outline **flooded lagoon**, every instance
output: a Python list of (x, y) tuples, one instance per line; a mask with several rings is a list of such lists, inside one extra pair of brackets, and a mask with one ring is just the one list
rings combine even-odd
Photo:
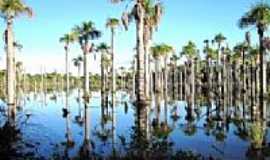
[[(84, 159), (83, 157), (115, 159), (140, 156), (145, 157), (149, 156), (152, 158), (158, 156), (167, 159), (190, 159), (190, 157), (201, 159), (245, 159), (268, 158), (270, 152), (269, 143), (270, 138), (267, 121), (251, 121), (249, 112), (247, 111), (244, 119), (241, 107), (227, 107), (224, 115), (221, 119), (217, 118), (215, 110), (210, 111), (206, 103), (198, 101), (192, 113), (189, 112), (186, 101), (166, 100), (157, 95), (149, 106), (141, 108), (134, 106), (130, 95), (123, 91), (118, 91), (116, 95), (116, 103), (114, 108), (111, 105), (110, 97), (108, 103), (102, 101), (102, 97), (100, 92), (92, 92), (89, 103), (85, 104), (83, 99), (77, 97), (80, 93), (78, 89), (73, 89), (68, 97), (68, 101), (70, 106), (70, 114), (65, 114), (66, 97), (64, 92), (45, 93), (32, 93), (26, 94), (17, 101), (18, 105), (17, 119), (15, 125), (19, 139), (1, 140), (11, 146), (7, 149), (13, 153), (5, 152), (6, 157), (10, 157), (14, 156), (18, 159), (26, 156), (38, 159)], [(1, 131), (4, 132), (6, 116), (5, 112), (6, 106), (1, 102)], [(255, 149), (256, 145), (262, 145), (262, 149)], [(4, 143), (0, 143), (2, 149), (2, 145), (6, 147)], [(181, 152), (181, 157), (176, 154)], [(212, 108), (215, 108), (215, 104), (213, 104)], [(19, 154), (14, 155), (15, 151)], [(139, 153), (144, 155), (136, 155)]]

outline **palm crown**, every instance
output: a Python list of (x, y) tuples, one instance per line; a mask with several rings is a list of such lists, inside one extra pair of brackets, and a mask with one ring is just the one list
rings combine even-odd
[(242, 28), (246, 28), (254, 25), (259, 28), (263, 30), (265, 30), (270, 22), (270, 8), (269, 4), (265, 3), (259, 3), (254, 6), (246, 13), (240, 18), (239, 23), (239, 27)]
[(120, 25), (120, 23), (118, 19), (116, 18), (108, 18), (106, 23), (106, 27), (109, 28), (114, 29)]
[(78, 39), (81, 46), (87, 44), (89, 40), (93, 40), (98, 38), (101, 37), (101, 31), (97, 30), (95, 27), (94, 23), (91, 21), (86, 21), (88, 22), (83, 22), (81, 26), (75, 26), (73, 29), (74, 32), (77, 37), (77, 39)]
[(194, 42), (190, 41), (186, 44), (188, 45), (183, 46), (182, 51), (181, 55), (182, 54), (185, 55), (189, 58), (193, 58), (197, 57), (197, 51), (198, 51), (196, 46)]
[(151, 48), (152, 56), (156, 59), (160, 57), (166, 56), (170, 53), (174, 51), (173, 47), (169, 45), (165, 44), (158, 44), (160, 45), (156, 45), (152, 47)]
[(21, 14), (26, 14), (31, 17), (33, 14), (32, 9), (24, 4), (21, 0), (1, 0), (0, 3), (1, 4), (0, 6), (1, 16), (3, 17), (7, 20), (11, 19), (20, 15)]

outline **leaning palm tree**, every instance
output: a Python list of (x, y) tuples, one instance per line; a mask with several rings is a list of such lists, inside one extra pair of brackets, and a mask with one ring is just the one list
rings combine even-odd
[(115, 54), (114, 52), (115, 36), (115, 31), (120, 24), (119, 20), (115, 18), (109, 18), (106, 23), (106, 27), (109, 28), (110, 28), (111, 32), (111, 51), (112, 65), (112, 69), (111, 67), (112, 71), (112, 101), (113, 105), (115, 103), (114, 99), (114, 95), (116, 90), (116, 86), (115, 73), (115, 69), (114, 54)]
[(264, 77), (264, 72), (265, 68), (264, 61), (265, 48), (263, 44), (264, 38), (264, 34), (268, 27), (270, 23), (270, 5), (267, 3), (262, 2), (260, 3), (259, 3), (254, 6), (240, 18), (239, 23), (239, 27), (242, 29), (252, 26), (256, 26), (257, 28), (257, 32), (259, 36), (260, 54), (260, 106), (263, 107), (263, 99), (265, 95), (266, 91), (266, 87), (264, 83), (265, 82)]
[(83, 59), (84, 77), (84, 97), (87, 101), (90, 95), (89, 90), (89, 82), (88, 63), (88, 53), (91, 53), (93, 50), (94, 45), (89, 43), (90, 40), (99, 39), (97, 38), (101, 37), (101, 32), (95, 28), (95, 26), (93, 22), (91, 21), (86, 21), (88, 22), (83, 22), (81, 26), (74, 26), (76, 27), (72, 30), (75, 32), (80, 45), (83, 52)]
[(5, 31), (5, 39), (7, 58), (7, 87), (7, 103), (9, 106), (9, 115), (15, 116), (15, 102), (16, 76), (15, 61), (14, 42), (13, 23), (15, 18), (22, 14), (26, 14), (31, 17), (32, 15), (32, 9), (24, 4), (21, 0), (1, 0), (0, 3), (0, 9), (1, 15), (4, 19), (6, 21), (7, 27)]

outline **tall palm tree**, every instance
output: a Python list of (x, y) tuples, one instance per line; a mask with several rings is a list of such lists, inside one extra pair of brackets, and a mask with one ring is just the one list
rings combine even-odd
[(208, 71), (207, 70), (208, 74), (208, 79), (207, 77), (208, 81), (209, 95), (211, 98), (212, 94), (212, 83), (213, 85), (212, 81), (213, 79), (212, 76), (213, 78), (212, 60), (213, 60), (217, 59), (218, 55), (218, 54), (217, 50), (214, 49), (210, 47), (209, 42), (209, 40), (205, 40), (205, 42), (204, 40), (205, 46), (203, 51), (206, 55)]
[(166, 44), (160, 44), (153, 46), (151, 49), (152, 56), (154, 57), (155, 61), (155, 68), (156, 72), (155, 74), (156, 76), (155, 81), (157, 82), (155, 86), (156, 86), (156, 92), (159, 92), (160, 84), (159, 67), (159, 62), (161, 58), (164, 58), (164, 83), (165, 81), (164, 87), (165, 95), (167, 91), (167, 61), (169, 53), (172, 53), (174, 49), (173, 48), (173, 47)]
[(106, 82), (105, 77), (107, 77), (106, 73), (105, 73), (107, 69), (109, 64), (108, 64), (110, 60), (108, 59), (108, 55), (110, 47), (105, 43), (101, 43), (101, 44), (97, 46), (97, 51), (100, 51), (101, 53), (101, 63), (100, 61), (101, 69), (101, 82), (102, 80), (101, 87), (101, 93), (104, 94), (106, 86)]
[(245, 82), (246, 77), (245, 72), (246, 69), (244, 68), (246, 68), (245, 63), (245, 56), (248, 49), (248, 44), (245, 42), (244, 42), (237, 44), (234, 48), (234, 50), (235, 52), (240, 54), (242, 59), (242, 69), (243, 79), (242, 90), (243, 94), (246, 89)]
[(222, 35), (224, 34), (220, 33), (218, 34), (214, 37), (214, 41), (216, 42), (218, 46), (217, 45), (218, 49), (217, 47), (218, 51), (218, 64), (217, 62), (219, 70), (218, 75), (218, 80), (219, 96), (221, 93), (221, 83), (222, 77), (220, 68), (221, 64), (221, 52), (222, 46), (221, 48), (222, 43), (226, 40), (226, 37)]
[(66, 117), (68, 121), (69, 116), (70, 115), (68, 115), (70, 111), (69, 100), (68, 101), (69, 95), (68, 97), (69, 93), (69, 82), (70, 84), (69, 79), (70, 79), (69, 76), (69, 50), (70, 44), (74, 42), (75, 40), (75, 38), (74, 33), (68, 33), (70, 34), (66, 34), (58, 40), (60, 41), (58, 42), (64, 43), (65, 57), (65, 62), (66, 82), (65, 91), (66, 89), (65, 104), (65, 108), (63, 109), (63, 113), (64, 117)]
[[(122, 22), (126, 30), (128, 29), (129, 22), (131, 22), (131, 19), (134, 19), (136, 24), (136, 51), (137, 61), (136, 78), (137, 98), (136, 100), (138, 105), (145, 105), (146, 103), (146, 99), (144, 89), (145, 89), (144, 84), (145, 86), (144, 79), (144, 64), (145, 60), (144, 49), (144, 35), (145, 13), (144, 2), (146, 2), (146, 0), (133, 0), (134, 4), (131, 9), (130, 13), (126, 12), (123, 13), (122, 18)], [(111, 0), (112, 3), (118, 3), (123, 1), (125, 0)], [(160, 10), (160, 7), (155, 9)]]
[(72, 30), (76, 33), (77, 39), (80, 45), (83, 52), (83, 61), (84, 79), (84, 97), (87, 101), (90, 96), (89, 87), (89, 82), (88, 63), (88, 53), (91, 53), (93, 50), (94, 45), (89, 43), (90, 40), (99, 39), (97, 38), (101, 37), (101, 32), (95, 28), (95, 26), (93, 22), (91, 21), (86, 21), (88, 22), (83, 22), (81, 26), (74, 26), (76, 27)]
[[(262, 110), (260, 111), (264, 110), (263, 103), (264, 97), (266, 93), (266, 86), (264, 86), (265, 79), (264, 75), (265, 69), (264, 60), (265, 48), (263, 44), (264, 38), (264, 34), (268, 27), (270, 23), (270, 5), (267, 3), (261, 2), (259, 3), (258, 3), (254, 6), (240, 18), (239, 23), (239, 27), (242, 29), (252, 26), (256, 26), (257, 28), (257, 32), (259, 36), (259, 42), (260, 48), (259, 46), (260, 58), (260, 106)], [(263, 116), (263, 112), (261, 112), (261, 116)]]
[(150, 90), (149, 92), (150, 83), (149, 85), (150, 79), (150, 74), (149, 76), (150, 71), (149, 56), (150, 56), (149, 52), (150, 52), (151, 41), (153, 37), (153, 32), (155, 28), (157, 29), (159, 23), (163, 12), (163, 7), (161, 2), (154, 0), (144, 0), (145, 17), (144, 18), (144, 31), (143, 35), (144, 51), (144, 75), (144, 83), (145, 81), (144, 89), (146, 98), (149, 99)]
[(169, 54), (173, 52), (174, 50), (172, 46), (166, 44), (162, 44), (161, 48), (161, 52), (163, 56), (164, 60), (164, 81), (163, 85), (164, 83), (163, 89), (164, 87), (164, 96), (167, 97), (168, 80), (168, 74), (167, 63), (169, 55)]
[(176, 77), (177, 77), (175, 73), (176, 73), (177, 69), (177, 62), (179, 58), (176, 54), (173, 54), (170, 59), (171, 63), (172, 76), (171, 80), (172, 78), (172, 85), (173, 99), (175, 99), (175, 95), (177, 87), (176, 84), (177, 86)]
[(31, 17), (33, 12), (31, 8), (26, 5), (20, 0), (1, 0), (0, 3), (0, 9), (1, 15), (4, 19), (6, 23), (7, 27), (5, 31), (5, 40), (7, 59), (7, 79), (6, 77), (7, 83), (7, 103), (9, 107), (9, 112), (8, 112), (13, 118), (15, 115), (15, 99), (16, 79), (15, 59), (14, 44), (14, 40), (13, 25), (14, 19), (22, 14), (26, 14)]
[(70, 47), (69, 49), (71, 42), (72, 44), (75, 40), (75, 34), (73, 33), (68, 33), (70, 34), (66, 34), (58, 40), (60, 41), (58, 42), (64, 43), (65, 57), (65, 64), (66, 80), (66, 91), (68, 95), (69, 89), (69, 53)]
[(113, 105), (115, 103), (114, 98), (114, 97), (116, 90), (116, 86), (115, 73), (115, 69), (114, 54), (115, 54), (114, 52), (115, 36), (115, 31), (120, 24), (119, 20), (115, 18), (109, 18), (106, 23), (106, 27), (109, 28), (110, 28), (111, 32), (111, 51), (112, 65), (112, 69), (111, 67), (112, 71), (112, 101)]
[[(190, 66), (191, 73), (189, 77), (191, 84), (189, 91), (190, 94), (191, 92), (189, 103), (191, 102), (191, 103), (188, 108), (192, 109), (190, 110), (192, 111), (194, 107), (195, 97), (195, 81), (194, 60), (198, 55), (198, 51), (195, 43), (191, 41), (190, 41), (182, 48), (182, 52), (181, 54), (186, 56), (191, 67)], [(192, 113), (191, 111), (190, 113)]]

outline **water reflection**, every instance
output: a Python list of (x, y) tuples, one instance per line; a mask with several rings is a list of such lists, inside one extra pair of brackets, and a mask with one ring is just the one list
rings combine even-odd
[[(43, 93), (24, 93), (18, 94), (16, 102), (17, 106), (7, 107), (11, 109), (21, 108), (12, 116), (3, 112), (0, 117), (1, 118), (0, 135), (4, 135), (13, 133), (12, 138), (0, 140), (1, 153), (8, 152), (3, 145), (10, 143), (10, 146), (25, 152), (31, 151), (36, 156), (42, 156), (48, 158), (56, 154), (63, 154), (58, 157), (64, 157), (67, 159), (79, 158), (84, 159), (96, 157), (103, 157), (119, 159), (127, 157), (131, 159), (171, 159), (175, 157), (190, 157), (197, 157), (229, 159), (249, 159), (247, 158), (260, 159), (269, 158), (269, 144), (268, 121), (260, 118), (261, 112), (266, 116), (267, 110), (263, 111), (256, 105), (258, 101), (250, 98), (251, 92), (247, 95), (243, 96), (241, 92), (235, 92), (229, 87), (223, 93), (222, 99), (217, 100), (214, 91), (205, 93), (209, 96), (202, 96), (194, 93), (199, 92), (203, 94), (199, 86), (192, 90), (193, 84), (190, 84), (190, 88), (183, 89), (183, 94), (188, 98), (187, 101), (179, 101), (173, 98), (178, 98), (177, 93), (173, 96), (165, 92), (152, 95), (152, 102), (147, 106), (134, 106), (130, 101), (128, 94), (124, 92), (117, 92), (114, 97), (106, 90), (100, 94), (97, 92), (93, 92), (91, 98), (87, 101), (82, 98), (82, 94), (80, 89), (73, 90), (63, 96), (63, 92), (47, 92), (47, 106), (41, 106), (37, 105), (41, 99), (45, 101)], [(31, 143), (27, 144), (24, 149), (18, 148), (17, 144), (31, 139), (35, 144), (40, 144), (37, 151), (30, 147)], [(54, 149), (53, 146), (63, 147), (63, 152)], [(22, 121), (27, 119), (27, 122), (22, 125)], [(8, 123), (1, 123), (5, 121), (5, 116)], [(27, 97), (32, 97), (28, 102)], [(60, 98), (64, 98), (62, 102)]]

